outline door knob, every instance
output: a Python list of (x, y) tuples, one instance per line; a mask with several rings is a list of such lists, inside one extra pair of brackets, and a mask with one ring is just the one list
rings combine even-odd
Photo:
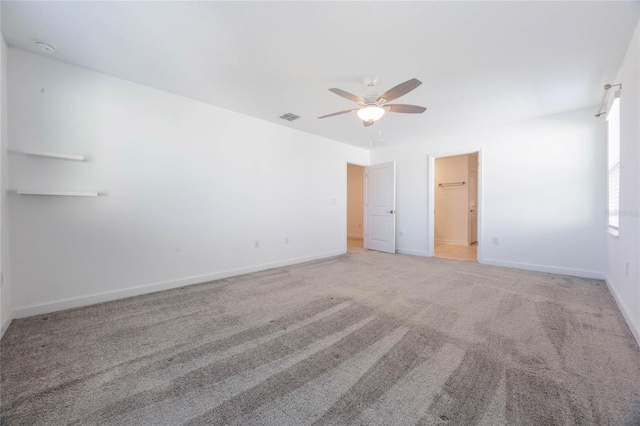
[(391, 210), (387, 211), (387, 213), (393, 214), (394, 212), (394, 210)]

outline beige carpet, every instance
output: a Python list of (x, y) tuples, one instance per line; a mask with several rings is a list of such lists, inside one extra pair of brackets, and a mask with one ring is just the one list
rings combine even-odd
[(346, 425), (637, 425), (640, 421), (640, 352), (604, 284), (600, 281), (490, 267), (474, 263), (396, 255), (354, 249), (349, 255), (53, 314), (14, 321), (1, 342), (1, 425)]

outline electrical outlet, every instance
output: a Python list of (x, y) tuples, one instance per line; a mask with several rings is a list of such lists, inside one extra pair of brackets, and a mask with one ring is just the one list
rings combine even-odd
[(398, 235), (399, 237), (403, 237), (403, 232), (402, 231), (398, 231)]
[(335, 205), (336, 205), (336, 200), (334, 197), (332, 200), (332, 204)]
[(625, 265), (625, 273), (626, 277), (629, 277), (629, 265), (628, 261)]
[(285, 237), (284, 241), (285, 245), (288, 245), (289, 243), (289, 237), (287, 237), (289, 236)]
[(497, 237), (493, 237), (492, 240), (492, 244), (497, 245), (498, 245), (499, 241)]
[(257, 249), (260, 248), (260, 240), (255, 240), (254, 247), (255, 248)]

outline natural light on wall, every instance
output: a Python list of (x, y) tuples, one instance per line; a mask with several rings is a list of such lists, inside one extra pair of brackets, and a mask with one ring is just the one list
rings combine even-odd
[(619, 226), (619, 209), (620, 159), (620, 112), (619, 97), (616, 96), (607, 115), (608, 129), (608, 218), (609, 232), (618, 236)]

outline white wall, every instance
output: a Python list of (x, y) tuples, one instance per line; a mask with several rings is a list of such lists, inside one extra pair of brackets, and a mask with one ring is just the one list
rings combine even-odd
[[(620, 207), (619, 236), (607, 235), (608, 256), (607, 267), (607, 282), (640, 346), (640, 225), (639, 221), (640, 199), (640, 118), (640, 22), (636, 28), (616, 81), (607, 82), (613, 84), (622, 83), (620, 100), (621, 130)], [(599, 119), (604, 122), (604, 116)]]
[[(226, 110), (18, 50), (9, 49), (9, 141), (12, 149), (36, 149), (88, 156), (86, 164), (10, 155), (10, 184), (12, 188), (77, 190), (98, 190), (106, 195), (93, 198), (10, 195), (10, 203), (13, 299), (15, 316), (23, 316), (242, 273), (346, 252), (346, 161), (368, 165), (368, 151), (231, 112)], [(254, 240), (260, 240), (261, 248), (254, 248)]]
[[(435, 178), (434, 187), (435, 203), (434, 207), (435, 213), (435, 242), (463, 245), (468, 244), (469, 178), (469, 155), (460, 155), (440, 158), (435, 159)], [(439, 187), (439, 183), (451, 183), (454, 182), (467, 182), (462, 186), (447, 186)]]
[[(479, 261), (484, 263), (591, 277), (604, 277), (606, 253), (605, 243), (606, 165), (605, 127), (603, 121), (594, 119), (593, 107), (543, 118), (441, 139), (428, 140), (423, 143), (392, 146), (372, 151), (371, 164), (395, 160), (397, 164), (397, 230), (403, 232), (403, 237), (396, 238), (399, 252), (430, 256), (428, 222), (433, 206), (428, 207), (428, 155), (441, 156), (480, 151), (479, 192)], [(491, 244), (492, 236), (499, 239), (499, 245)]]
[(8, 134), (7, 99), (7, 56), (8, 48), (3, 37), (0, 32), (0, 269), (2, 272), (2, 278), (0, 278), (0, 338), (2, 336), (10, 324), (12, 316), (12, 303), (11, 294), (9, 258), (9, 221), (7, 197), (8, 168), (7, 159)]
[(348, 196), (347, 201), (347, 236), (351, 238), (363, 238), (364, 203), (364, 167), (353, 164), (347, 164), (347, 192)]

